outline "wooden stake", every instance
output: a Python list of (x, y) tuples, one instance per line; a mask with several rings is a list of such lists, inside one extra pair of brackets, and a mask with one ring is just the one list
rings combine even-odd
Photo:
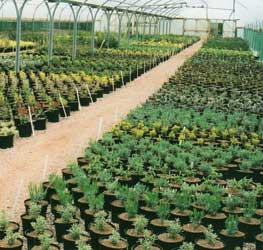
[(67, 118), (66, 110), (65, 109), (62, 98), (60, 93), (59, 92), (59, 97), (62, 107), (65, 117)]
[(29, 105), (28, 107), (29, 115), (31, 126), (33, 136), (35, 136), (35, 134), (33, 122), (31, 110)]

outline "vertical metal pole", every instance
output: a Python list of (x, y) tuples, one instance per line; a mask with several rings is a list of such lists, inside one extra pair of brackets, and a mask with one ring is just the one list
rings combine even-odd
[(139, 26), (140, 14), (139, 17), (136, 13), (135, 15), (136, 29), (136, 39), (138, 42), (139, 38)]
[(144, 40), (146, 29), (146, 24), (147, 16), (144, 16), (143, 21), (143, 37), (142, 35), (143, 40)]
[(148, 26), (149, 30), (149, 35), (151, 35), (152, 23), (152, 18), (149, 18), (149, 28)]
[(106, 42), (107, 48), (111, 47), (110, 46), (110, 22), (113, 11), (110, 12), (106, 10), (105, 12), (107, 19), (107, 27)]
[(50, 21), (49, 33), (48, 50), (48, 65), (49, 65), (52, 59), (53, 53), (53, 45), (54, 29), (54, 19), (56, 11), (59, 5), (60, 1), (56, 3), (55, 7), (54, 8), (53, 12), (51, 12), (51, 8), (49, 6), (48, 2), (44, 1), (46, 2), (44, 2), (48, 10), (49, 17)]
[(21, 33), (21, 26), (23, 10), (25, 6), (25, 5), (28, 0), (24, 0), (19, 10), (19, 8), (16, 2), (16, 0), (13, 0), (13, 2), (15, 6), (17, 18), (16, 36), (16, 52), (15, 67), (15, 71), (17, 74), (20, 70), (20, 51)]
[(172, 20), (169, 20), (169, 34), (172, 34)]
[(130, 17), (128, 12), (127, 11), (128, 23), (128, 47), (130, 47), (130, 43), (131, 33), (131, 19), (133, 15), (132, 16), (132, 13)]
[(117, 11), (118, 19), (119, 23), (117, 24), (119, 24), (118, 31), (118, 46), (120, 47), (121, 42), (121, 38), (122, 26), (122, 22), (124, 14), (125, 13), (121, 13)]
[(80, 11), (82, 7), (83, 6), (79, 6), (79, 9), (78, 7), (76, 14), (74, 8), (72, 4), (70, 4), (70, 8), (71, 8), (74, 20), (73, 33), (73, 42), (72, 55), (72, 59), (74, 60), (76, 59), (77, 51), (77, 40), (78, 24), (78, 19)]

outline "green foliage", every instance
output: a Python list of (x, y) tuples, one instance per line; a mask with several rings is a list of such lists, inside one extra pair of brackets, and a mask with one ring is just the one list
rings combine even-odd
[(64, 223), (68, 223), (72, 222), (73, 218), (74, 219), (76, 212), (76, 208), (73, 206), (69, 204), (68, 204), (62, 208), (61, 213), (61, 218)]
[(36, 184), (30, 183), (28, 188), (29, 192), (29, 194), (31, 202), (37, 203), (45, 199), (46, 195), (46, 190), (45, 192), (42, 184)]
[(194, 244), (193, 243), (189, 243), (185, 242), (180, 246), (179, 250), (194, 250)]
[(41, 212), (41, 206), (35, 203), (31, 203), (29, 209), (28, 214), (31, 218), (36, 219), (38, 218)]
[(169, 237), (173, 239), (176, 239), (181, 232), (182, 231), (182, 227), (178, 218), (175, 222), (170, 222), (169, 225), (168, 229)]
[(130, 219), (135, 217), (138, 212), (138, 200), (136, 200), (128, 199), (125, 203), (125, 209), (128, 215), (129, 220)]
[(204, 233), (205, 235), (205, 239), (208, 243), (209, 245), (214, 246), (216, 243), (218, 239), (218, 237), (214, 232), (212, 225), (209, 225), (205, 231)]
[(45, 218), (43, 216), (39, 216), (36, 220), (36, 222), (32, 222), (31, 224), (34, 230), (37, 234), (38, 235), (42, 235), (48, 227), (48, 225)]
[(151, 250), (151, 249), (154, 244), (156, 239), (156, 235), (150, 233), (150, 232), (146, 230), (144, 233), (144, 237), (140, 239), (139, 238), (140, 245), (142, 250)]
[(229, 235), (235, 235), (238, 230), (239, 219), (238, 216), (234, 215), (228, 215), (230, 216), (226, 219), (225, 224), (225, 226), (226, 230)]
[(75, 241), (80, 240), (82, 234), (83, 235), (85, 231), (84, 229), (84, 226), (81, 224), (73, 224), (69, 230), (68, 231), (71, 236)]
[(44, 234), (39, 237), (40, 240), (40, 244), (41, 250), (51, 250), (53, 239), (51, 238), (49, 234)]
[(6, 212), (3, 210), (1, 210), (0, 213), (0, 231), (6, 231), (6, 230), (8, 226), (9, 221), (8, 220)]
[(113, 245), (117, 245), (120, 241), (121, 239), (120, 235), (118, 231), (114, 230), (112, 233), (112, 234), (109, 238), (109, 239)]
[(148, 219), (147, 219), (143, 216), (138, 216), (135, 220), (133, 224), (135, 228), (135, 230), (137, 234), (138, 235), (144, 234), (143, 233), (145, 229), (148, 224)]
[(160, 218), (163, 223), (164, 221), (164, 220), (168, 218), (170, 213), (170, 205), (169, 203), (161, 202), (158, 207), (157, 209), (157, 213), (159, 220)]
[(98, 229), (96, 230), (103, 231), (104, 229), (104, 225), (105, 227), (107, 214), (105, 211), (101, 211), (95, 214), (95, 220), (94, 220), (96, 228)]
[(193, 225), (197, 226), (200, 225), (204, 216), (204, 212), (203, 211), (199, 211), (195, 209), (194, 209), (190, 216), (190, 221)]
[(5, 239), (7, 242), (9, 246), (13, 246), (15, 244), (16, 240), (20, 239), (21, 237), (19, 233), (12, 232), (14, 231), (10, 228), (9, 227), (6, 231), (6, 234)]

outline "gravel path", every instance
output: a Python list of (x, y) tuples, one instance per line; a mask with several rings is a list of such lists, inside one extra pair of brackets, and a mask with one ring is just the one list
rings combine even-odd
[[(113, 93), (107, 95), (102, 99), (90, 106), (82, 109), (80, 112), (75, 113), (70, 117), (56, 124), (52, 124), (48, 123), (48, 129), (44, 132), (37, 132), (35, 137), (24, 139), (17, 139), (15, 147), (9, 150), (0, 151), (0, 207), (8, 210), (13, 219), (18, 219), (20, 214), (24, 211), (23, 204), (23, 200), (28, 197), (27, 191), (27, 187), (30, 182), (39, 182), (45, 180), (50, 172), (58, 172), (65, 167), (67, 162), (81, 155), (89, 140), (97, 138), (99, 125), (102, 120), (102, 133), (111, 129), (118, 119), (122, 118), (126, 115), (133, 109), (145, 102), (150, 95), (157, 91), (168, 78), (174, 74), (177, 69), (201, 47), (202, 42), (198, 42), (140, 77), (127, 86), (120, 89)], [(44, 165), (48, 166), (46, 171)]]

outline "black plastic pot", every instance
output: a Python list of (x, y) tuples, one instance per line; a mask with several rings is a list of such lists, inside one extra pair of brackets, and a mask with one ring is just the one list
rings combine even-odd
[[(28, 250), (30, 250), (35, 246), (36, 246), (40, 245), (40, 241), (39, 236), (38, 236), (32, 232), (27, 232), (26, 231), (25, 236), (27, 239)], [(45, 230), (45, 233), (49, 235), (51, 236), (49, 237), (53, 237), (53, 232), (50, 230)]]
[(28, 123), (18, 125), (19, 136), (23, 138), (30, 137), (32, 135), (32, 131), (31, 124), (30, 122), (26, 122)]
[(223, 214), (218, 214), (218, 216), (207, 215), (203, 218), (203, 222), (206, 227), (211, 224), (213, 227), (216, 233), (218, 233), (222, 230), (223, 230), (225, 223), (226, 218), (227, 218), (225, 214), (221, 213)]
[(253, 217), (251, 222), (246, 222), (241, 216), (239, 223), (239, 227), (240, 231), (244, 232), (246, 236), (245, 237), (246, 242), (254, 242), (255, 238), (255, 234), (256, 235), (260, 234), (260, 220), (254, 218)]
[(168, 224), (164, 222), (164, 224), (158, 223), (161, 221), (158, 219), (154, 219), (150, 221), (150, 229), (157, 235), (164, 233), (167, 231)]
[(78, 222), (79, 221), (75, 219), (68, 223), (63, 223), (61, 219), (56, 219), (54, 224), (55, 224), (56, 235), (57, 239), (58, 242), (61, 243), (63, 242), (63, 235), (66, 235), (73, 224)]
[(123, 213), (118, 216), (119, 224), (119, 231), (121, 236), (124, 237), (125, 237), (125, 231), (128, 229), (132, 228), (134, 222), (136, 218), (137, 217), (131, 218), (133, 219), (128, 219), (127, 214), (128, 213)]
[(26, 232), (31, 232), (33, 231), (33, 227), (32, 227), (31, 223), (36, 221), (37, 220), (32, 218), (28, 215), (26, 214), (22, 214), (24, 215), (21, 215), (22, 225), (24, 235), (24, 237)]
[(222, 240), (225, 245), (225, 248), (228, 250), (234, 250), (238, 247), (240, 247), (240, 249), (242, 249), (245, 238), (245, 234), (241, 232), (238, 232), (235, 236), (231, 236), (227, 234), (225, 230), (221, 230), (219, 235), (221, 240)]
[(70, 108), (70, 110), (74, 112), (79, 110), (79, 106), (78, 101), (72, 101), (68, 103), (68, 104)]
[(34, 126), (35, 130), (46, 130), (46, 118), (42, 117), (44, 118), (38, 118), (36, 121), (35, 119)]
[(54, 123), (60, 122), (59, 121), (59, 110), (57, 109), (53, 110), (48, 110), (46, 113), (47, 118), (49, 122)]
[(157, 241), (158, 245), (159, 245), (164, 249), (166, 250), (179, 249), (180, 246), (184, 240), (184, 237), (180, 236), (178, 236), (177, 240), (164, 241), (161, 237), (161, 236), (165, 234), (162, 234), (158, 236), (158, 240)]
[[(59, 107), (59, 112), (61, 117), (65, 117), (64, 109), (61, 107)], [(63, 108), (65, 108), (65, 111), (68, 118), (70, 115), (70, 107), (68, 106)]]
[(22, 239), (18, 239), (16, 242), (16, 244), (12, 246), (8, 246), (8, 249), (5, 245), (5, 243), (4, 245), (2, 241), (4, 240), (0, 241), (0, 250), (22, 250), (23, 246), (23, 241)]
[[(73, 240), (70, 236), (70, 234), (67, 234), (63, 236), (63, 242), (64, 250), (77, 250), (77, 241)], [(90, 238), (84, 235), (83, 234), (82, 239), (83, 241), (85, 238), (85, 242), (88, 244), (90, 240)]]
[[(8, 227), (10, 230), (11, 228), (13, 232), (18, 232), (20, 227), (18, 226), (20, 225), (15, 222), (10, 222), (8, 223)], [(4, 239), (4, 238), (6, 235), (6, 231), (4, 231), (0, 230), (0, 240)]]
[(80, 97), (80, 100), (81, 106), (89, 106), (90, 102), (91, 102), (90, 97)]
[(118, 200), (116, 200), (111, 203), (112, 221), (114, 223), (119, 223), (119, 219), (118, 218), (119, 214), (123, 213), (124, 211), (125, 213), (125, 209), (124, 206), (120, 206), (120, 204)]
[(104, 209), (109, 212), (111, 211), (111, 207), (110, 205), (115, 199), (116, 201), (116, 195), (111, 193), (107, 191), (104, 191), (103, 195), (104, 194), (105, 203), (104, 201)]
[[(58, 244), (51, 244), (51, 246), (50, 250), (60, 250), (60, 248)], [(34, 250), (42, 250), (42, 247), (39, 246), (35, 246), (31, 249)]]
[(263, 234), (259, 234), (261, 235), (257, 235), (256, 238), (256, 250), (262, 250), (263, 248)]
[(141, 207), (139, 208), (140, 214), (141, 214), (145, 216), (149, 221), (155, 218), (156, 218), (157, 215), (155, 210), (150, 209), (146, 207)]
[[(156, 250), (167, 250), (165, 249), (164, 249), (160, 246), (156, 244), (153, 245), (154, 248), (150, 249), (153, 250), (151, 249)], [(137, 244), (131, 247), (133, 248), (130, 249), (135, 250), (141, 250), (140, 244)]]
[(105, 229), (106, 228), (108, 229), (102, 232), (95, 231), (94, 228), (93, 224), (92, 223), (89, 229), (89, 231), (91, 239), (91, 245), (93, 248), (94, 249), (100, 249), (99, 246), (99, 242), (98, 242), (100, 238), (107, 237), (111, 235), (112, 234), (112, 230), (115, 229), (109, 224), (105, 225)]
[(14, 144), (14, 135), (9, 135), (7, 136), (0, 136), (0, 148), (3, 149), (12, 148)]

